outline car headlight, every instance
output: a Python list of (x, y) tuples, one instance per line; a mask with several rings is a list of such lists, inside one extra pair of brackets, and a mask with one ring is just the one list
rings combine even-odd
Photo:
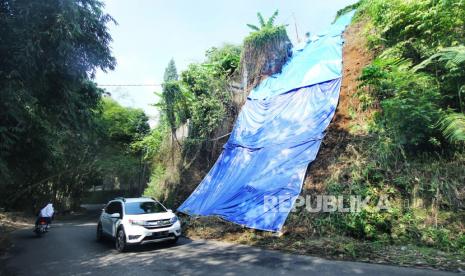
[(146, 222), (142, 220), (134, 220), (130, 219), (129, 222), (130, 224), (135, 225), (144, 226)]
[(175, 216), (170, 219), (170, 223), (174, 224), (174, 223), (178, 221), (178, 218), (179, 217)]

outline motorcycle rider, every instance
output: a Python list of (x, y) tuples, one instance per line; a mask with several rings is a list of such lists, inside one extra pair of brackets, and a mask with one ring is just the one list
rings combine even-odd
[(54, 214), (54, 210), (53, 205), (52, 203), (48, 203), (44, 208), (42, 208), (36, 221), (35, 226), (37, 227), (41, 218), (42, 218), (46, 221), (47, 225), (47, 228), (49, 228), (49, 223), (50, 225)]

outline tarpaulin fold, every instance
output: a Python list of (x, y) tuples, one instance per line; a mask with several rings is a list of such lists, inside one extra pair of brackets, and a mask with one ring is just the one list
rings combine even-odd
[[(329, 124), (336, 110), (341, 83), (342, 59), (342, 33), (345, 27), (351, 20), (353, 13), (349, 13), (337, 20), (326, 33), (315, 38), (300, 51), (296, 51), (291, 61), (286, 64), (281, 73), (273, 76), (264, 81), (251, 92), (238, 117), (230, 137), (217, 161), (207, 175), (184, 203), (177, 210), (192, 215), (214, 215), (235, 223), (260, 230), (277, 231), (281, 229), (296, 198), (300, 192), (308, 164), (315, 159), (325, 130)], [(270, 206), (283, 207), (287, 208), (270, 208)]]

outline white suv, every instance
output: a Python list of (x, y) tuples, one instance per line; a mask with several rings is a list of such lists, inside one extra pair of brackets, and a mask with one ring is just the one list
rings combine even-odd
[(176, 243), (181, 233), (181, 225), (179, 219), (172, 211), (167, 209), (159, 202), (153, 199), (147, 198), (116, 198), (108, 203), (102, 211), (97, 228), (97, 240), (101, 241), (105, 235), (115, 239), (116, 249), (121, 252), (125, 251), (129, 245), (166, 241)]

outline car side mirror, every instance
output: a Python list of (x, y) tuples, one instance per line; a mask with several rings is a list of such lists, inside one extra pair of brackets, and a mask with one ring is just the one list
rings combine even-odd
[(167, 209), (167, 211), (172, 213), (173, 212), (172, 209)]
[(110, 215), (111, 218), (115, 218), (116, 219), (120, 218), (120, 214), (118, 213), (114, 213)]

